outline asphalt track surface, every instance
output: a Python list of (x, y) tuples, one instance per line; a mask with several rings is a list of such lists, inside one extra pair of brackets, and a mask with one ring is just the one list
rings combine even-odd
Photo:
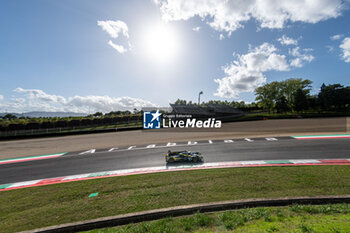
[(198, 151), (202, 152), (205, 162), (223, 162), (234, 161), (267, 160), (304, 159), (350, 159), (350, 138), (336, 139), (318, 139), (298, 140), (291, 137), (275, 137), (276, 140), (268, 138), (256, 138), (225, 140), (197, 141), (197, 144), (193, 145), (194, 141), (188, 142), (179, 142), (174, 146), (167, 146), (167, 143), (161, 144), (157, 144), (152, 148), (146, 148), (147, 145), (132, 147), (128, 146), (113, 149), (109, 148), (92, 151), (88, 147), (87, 150), (67, 153), (61, 157), (32, 161), (4, 164), (0, 164), (0, 184), (2, 184), (32, 180), (57, 177), (87, 173), (123, 169), (162, 166), (166, 165), (164, 155), (168, 150), (185, 150)]
[(158, 130), (141, 130), (104, 133), (99, 134), (77, 135), (58, 137), (52, 137), (16, 140), (0, 141), (0, 160), (19, 157), (41, 155), (83, 150), (87, 148), (92, 148), (101, 149), (111, 147), (119, 147), (131, 145), (139, 145), (155, 143), (166, 143), (170, 141), (176, 142), (180, 141), (237, 138), (252, 137), (256, 137), (301, 135), (324, 134), (342, 134), (350, 132), (350, 117), (333, 117), (331, 118), (291, 119), (270, 120), (224, 123), (221, 129), (213, 130), (201, 130), (197, 129), (193, 130), (175, 129), (176, 128), (168, 129), (163, 128)]

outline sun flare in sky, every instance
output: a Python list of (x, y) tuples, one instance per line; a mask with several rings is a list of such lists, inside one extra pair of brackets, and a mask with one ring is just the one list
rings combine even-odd
[(145, 54), (147, 59), (149, 59), (153, 62), (162, 64), (167, 63), (175, 59), (178, 54), (179, 50), (179, 43), (178, 36), (176, 32), (170, 25), (166, 24), (157, 24), (159, 25), (154, 25), (148, 28), (144, 35), (142, 43), (143, 43), (143, 50)]
[[(44, 1), (40, 0), (22, 1), (9, 1), (1, 1), (0, 14), (0, 82), (0, 113), (14, 112), (19, 113), (34, 111), (95, 112), (104, 112), (139, 109), (143, 106), (167, 106), (179, 99), (196, 102), (199, 91), (203, 90), (202, 101), (219, 100), (257, 102), (255, 90), (266, 83), (292, 78), (310, 79), (313, 83), (311, 93), (316, 95), (323, 83), (349, 86), (350, 60), (350, 0), (269, 1), (215, 0), (206, 1), (190, 0), (159, 0), (137, 1), (108, 0), (94, 1), (81, 0), (69, 1)], [(23, 29), (18, 25), (27, 25)]]

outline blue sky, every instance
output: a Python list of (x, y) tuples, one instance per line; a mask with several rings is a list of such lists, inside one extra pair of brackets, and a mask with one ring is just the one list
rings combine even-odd
[(272, 5), (269, 0), (258, 3), (254, 1), (203, 1), (200, 6), (191, 0), (128, 1), (102, 0), (9, 0), (2, 2), (0, 10), (0, 82), (0, 112), (53, 111), (67, 111), (84, 112), (88, 110), (105, 112), (121, 109), (130, 109), (153, 105), (166, 106), (178, 98), (196, 101), (199, 90), (204, 92), (201, 99), (237, 100), (254, 101), (254, 89), (263, 83), (290, 78), (301, 78), (313, 80), (314, 92), (323, 84), (339, 83), (350, 86), (350, 34), (349, 30), (350, 14), (348, 1), (327, 0), (311, 1), (280, 1)]

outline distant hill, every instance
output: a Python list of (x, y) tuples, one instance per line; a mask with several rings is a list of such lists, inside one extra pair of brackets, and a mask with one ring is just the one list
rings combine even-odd
[(7, 114), (12, 114), (18, 117), (29, 117), (33, 118), (38, 117), (73, 117), (82, 116), (86, 116), (89, 114), (83, 113), (65, 112), (49, 112), (31, 111), (33, 112), (21, 113), (0, 113), (0, 116), (3, 116)]

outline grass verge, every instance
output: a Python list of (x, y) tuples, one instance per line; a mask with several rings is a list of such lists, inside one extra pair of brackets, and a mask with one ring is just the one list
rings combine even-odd
[[(250, 198), (268, 198), (294, 196), (343, 195), (350, 194), (350, 166), (306, 166), (290, 167), (231, 168), (159, 173), (107, 178), (36, 187), (0, 192), (0, 226), (1, 232), (12, 232), (32, 229), (47, 226), (108, 216), (174, 206), (201, 203)], [(91, 193), (98, 192), (98, 196), (88, 198)]]
[(252, 233), (257, 232), (322, 232), (326, 233), (337, 232), (350, 232), (350, 204), (335, 204), (333, 205), (320, 205), (316, 206), (304, 205), (295, 205), (288, 207), (258, 208), (246, 209), (208, 214), (202, 214), (198, 213), (192, 216), (176, 218), (170, 218), (148, 222), (144, 222), (137, 224), (131, 224), (119, 227), (101, 229), (89, 231), (89, 233), (134, 233), (161, 232), (165, 233), (200, 232), (247, 232)]

